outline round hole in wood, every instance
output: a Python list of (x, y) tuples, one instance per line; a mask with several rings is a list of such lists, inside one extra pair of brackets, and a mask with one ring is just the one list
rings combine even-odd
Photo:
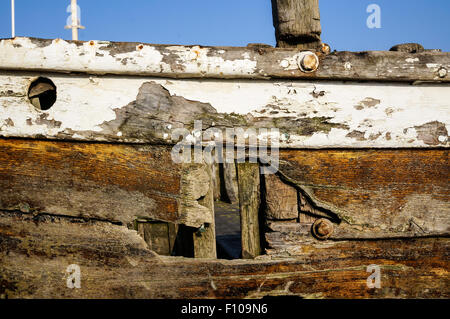
[(44, 111), (49, 110), (53, 106), (56, 101), (57, 97), (57, 89), (54, 83), (49, 79), (44, 77), (40, 77), (34, 80), (33, 80), (29, 88), (28, 93), (28, 97), (30, 101), (35, 107), (36, 109)]

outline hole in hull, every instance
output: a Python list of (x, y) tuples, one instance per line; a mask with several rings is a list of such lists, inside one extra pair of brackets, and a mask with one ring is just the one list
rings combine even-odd
[(44, 111), (49, 110), (53, 106), (56, 101), (57, 97), (57, 89), (54, 83), (50, 79), (42, 77), (40, 77), (32, 82), (28, 90), (28, 97), (31, 103), (38, 110)]

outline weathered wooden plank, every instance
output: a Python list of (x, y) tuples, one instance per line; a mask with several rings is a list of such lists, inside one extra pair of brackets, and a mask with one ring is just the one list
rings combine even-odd
[(239, 194), (239, 202), (241, 222), (241, 232), (242, 254), (242, 258), (247, 259), (255, 258), (261, 254), (262, 250), (259, 218), (260, 202), (260, 172), (259, 165), (255, 163), (250, 163), (237, 163)]
[(219, 130), (224, 140), (234, 144), (236, 137), (230, 128), (242, 129), (243, 133), (238, 135), (237, 144), (250, 143), (244, 138), (246, 129), (255, 129), (256, 141), (265, 142), (268, 136), (261, 133), (261, 129), (279, 129), (279, 146), (283, 148), (374, 148), (449, 147), (448, 129), (450, 121), (449, 105), (450, 91), (447, 85), (412, 86), (403, 84), (376, 84), (285, 81), (218, 81), (172, 80), (111, 77), (66, 76), (51, 74), (43, 74), (55, 83), (58, 97), (54, 106), (47, 111), (36, 110), (26, 97), (28, 88), (34, 76), (30, 74), (7, 73), (0, 75), (0, 136), (120, 142), (129, 143), (176, 144), (181, 136), (186, 136), (186, 141), (201, 141), (205, 144), (210, 142), (213, 130)]
[(306, 211), (316, 216), (326, 217), (336, 222), (335, 230), (330, 239), (359, 238), (373, 238), (437, 236), (448, 236), (450, 232), (450, 218), (449, 155), (447, 149), (433, 150), (321, 150), (312, 151), (288, 150), (280, 152), (280, 174), (295, 185), (309, 203)]
[(211, 222), (212, 210), (198, 204), (198, 199), (204, 196), (210, 188), (202, 182), (210, 177), (205, 173), (203, 164), (175, 164), (171, 159), (170, 148), (165, 146), (155, 146), (73, 143), (65, 142), (0, 139), (0, 208), (6, 210), (19, 210), (25, 212), (42, 212), (87, 218), (92, 218), (130, 224), (139, 217), (199, 227), (204, 223)]
[[(143, 239), (135, 232), (124, 227), (103, 222), (86, 221), (50, 216), (36, 216), (1, 212), (0, 217), (0, 297), (5, 298), (210, 298), (260, 298), (264, 296), (293, 295), (309, 298), (449, 298), (450, 291), (448, 255), (449, 239), (427, 239), (329, 243), (327, 247), (322, 248), (311, 245), (305, 246), (300, 255), (282, 260), (269, 260), (270, 256), (257, 260), (201, 260), (162, 256), (156, 257), (147, 247)], [(70, 289), (66, 287), (67, 267), (72, 264), (79, 265), (81, 272), (81, 289)], [(367, 265), (379, 264), (381, 272), (381, 289), (367, 288)]]
[(233, 159), (233, 163), (223, 163), (223, 171), (224, 183), (227, 197), (231, 204), (237, 204), (239, 200), (238, 189), (237, 174), (236, 169), (236, 165)]
[(202, 169), (204, 173), (206, 172), (205, 176), (206, 180), (202, 182), (202, 187), (207, 187), (207, 193), (198, 200), (198, 204), (206, 209), (204, 214), (209, 214), (207, 218), (209, 222), (203, 224), (202, 227), (193, 234), (194, 258), (217, 258), (216, 243), (215, 217), (214, 214), (214, 201), (213, 194), (214, 190), (213, 185), (212, 170), (210, 165), (205, 165)]
[[(397, 81), (413, 82), (418, 81), (434, 81), (449, 82), (450, 53), (434, 52), (411, 53), (382, 51), (356, 52), (337, 52), (326, 55), (318, 54), (320, 58), (320, 66), (316, 72), (306, 73), (299, 68), (298, 60), (301, 55), (298, 49), (284, 49), (265, 47), (215, 47), (156, 45), (137, 43), (118, 43), (103, 41), (76, 42), (59, 39), (49, 40), (28, 38), (2, 39), (0, 45), (0, 69), (21, 71), (79, 72), (91, 74), (111, 74), (140, 75), (170, 78), (220, 78), (259, 79), (280, 78), (303, 79)], [(60, 59), (63, 54), (66, 58)]]
[(215, 201), (219, 201), (221, 198), (221, 186), (220, 169), (219, 164), (212, 164), (211, 170), (212, 168), (213, 185), (214, 189), (213, 190), (214, 199)]
[(299, 207), (298, 201), (297, 190), (293, 187), (281, 181), (278, 176), (272, 174), (264, 175), (265, 185), (265, 192), (264, 197), (266, 205), (266, 218), (270, 220), (278, 220), (299, 219), (298, 205)]
[(319, 49), (322, 43), (320, 39), (321, 31), (319, 4), (319, 0), (272, 0), (273, 19), (277, 43), (277, 47), (292, 47), (300, 49)]
[[(170, 161), (169, 149), (165, 147), (14, 140), (2, 139), (0, 143), (0, 148), (3, 155), (0, 159), (0, 204), (2, 209), (29, 212), (43, 212), (100, 219), (127, 224), (140, 217), (176, 223), (198, 228), (204, 224), (213, 224), (213, 204), (202, 204), (212, 191), (211, 176), (202, 164), (187, 164), (179, 166)], [(301, 192), (300, 205), (306, 213), (342, 221), (331, 238), (375, 238), (444, 235), (449, 233), (449, 191), (448, 149), (434, 150), (315, 150), (285, 150), (280, 153), (280, 174)]]

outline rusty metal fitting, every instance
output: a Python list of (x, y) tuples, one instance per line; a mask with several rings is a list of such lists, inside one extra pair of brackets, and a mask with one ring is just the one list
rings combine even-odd
[(308, 73), (315, 72), (319, 66), (319, 60), (318, 56), (314, 53), (309, 51), (304, 51), (306, 52), (301, 52), (297, 60), (298, 65), (302, 72)]
[(315, 221), (312, 227), (312, 232), (315, 237), (322, 240), (328, 239), (332, 234), (334, 229), (334, 225), (333, 224), (330, 220), (322, 218)]
[(329, 45), (325, 43), (322, 43), (321, 50), (322, 53), (326, 55), (330, 53), (331, 51), (331, 49)]

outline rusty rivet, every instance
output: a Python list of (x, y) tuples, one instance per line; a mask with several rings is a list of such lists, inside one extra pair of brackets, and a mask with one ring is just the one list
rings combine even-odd
[(319, 59), (316, 54), (312, 52), (307, 51), (301, 53), (298, 58), (298, 64), (300, 68), (303, 72), (312, 72), (316, 71), (319, 66)]
[(438, 70), (438, 75), (441, 79), (442, 78), (446, 77), (448, 72), (446, 68), (442, 67)]
[(316, 220), (312, 227), (312, 231), (313, 235), (319, 239), (323, 240), (328, 238), (332, 235), (334, 228), (333, 223), (327, 219), (321, 218), (323, 219), (320, 219)]
[(326, 55), (327, 53), (328, 55), (331, 51), (331, 49), (329, 45), (325, 43), (322, 43), (321, 52)]

